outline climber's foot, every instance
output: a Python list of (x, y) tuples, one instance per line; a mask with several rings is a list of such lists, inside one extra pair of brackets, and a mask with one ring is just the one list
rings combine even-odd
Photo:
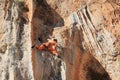
[(30, 48), (34, 48), (36, 46), (34, 45)]

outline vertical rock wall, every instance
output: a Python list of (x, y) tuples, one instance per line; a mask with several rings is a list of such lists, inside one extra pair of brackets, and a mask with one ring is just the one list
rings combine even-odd
[(31, 36), (30, 34), (31, 28), (28, 24), (27, 13), (29, 10), (25, 3), (21, 1), (9, 0), (2, 0), (0, 3), (1, 4), (0, 9), (1, 7), (1, 18), (0, 18), (2, 23), (0, 23), (1, 27), (0, 25), (1, 31), (1, 36), (2, 34), (0, 41), (1, 45), (0, 46), (0, 59), (1, 57), (0, 63), (1, 67), (0, 68), (0, 79), (3, 80), (31, 80), (35, 79), (33, 77), (32, 65), (31, 54)]
[[(66, 13), (70, 15), (70, 23), (69, 20), (65, 19), (65, 24), (64, 28), (60, 29), (54, 32), (54, 34), (55, 36), (58, 32), (57, 31), (62, 31), (58, 33), (65, 32), (63, 31), (69, 28), (70, 28), (71, 31), (73, 30), (74, 32), (74, 28), (71, 29), (71, 26), (77, 25), (78, 29), (82, 29), (83, 35), (82, 43), (84, 51), (89, 50), (92, 55), (96, 58), (108, 73), (110, 76), (112, 80), (118, 80), (119, 78), (119, 66), (120, 68), (119, 61), (119, 41), (119, 30), (118, 26), (120, 23), (119, 16), (118, 12), (119, 14), (119, 1), (105, 0), (100, 1), (100, 0), (97, 1), (95, 0), (84, 1), (84, 4), (82, 4), (82, 2), (82, 0), (75, 0), (75, 4), (77, 2), (81, 2), (77, 4), (82, 7), (78, 7), (77, 5), (70, 5), (78, 8), (74, 9), (67, 6), (64, 8), (68, 8), (66, 9), (70, 12)], [(69, 39), (68, 37), (64, 39), (63, 40), (62, 42), (69, 44)], [(63, 4), (66, 4), (66, 1), (62, 1), (59, 5)], [(60, 12), (61, 15), (65, 17), (69, 17), (67, 15), (66, 16)], [(56, 10), (58, 11), (62, 8), (60, 7), (59, 6)], [(70, 1), (67, 1), (68, 4), (70, 4)], [(58, 5), (52, 5), (54, 7)], [(71, 10), (74, 13), (70, 13)], [(62, 37), (65, 34), (61, 34)], [(66, 33), (71, 35), (71, 32), (70, 33)], [(67, 10), (65, 9), (64, 9), (65, 12)], [(72, 40), (71, 45), (73, 42)], [(52, 2), (53, 1), (49, 2), (52, 3)], [(75, 36), (71, 37), (74, 38), (74, 37)], [(67, 40), (66, 41), (66, 42), (63, 41)], [(72, 75), (72, 72), (71, 73)]]

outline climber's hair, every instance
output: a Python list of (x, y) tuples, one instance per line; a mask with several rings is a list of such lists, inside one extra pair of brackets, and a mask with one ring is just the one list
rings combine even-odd
[(53, 39), (53, 41), (57, 42), (57, 39)]

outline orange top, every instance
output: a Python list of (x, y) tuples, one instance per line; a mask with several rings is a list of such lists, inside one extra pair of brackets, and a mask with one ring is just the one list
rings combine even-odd
[[(51, 53), (56, 54), (58, 52), (56, 51), (57, 42), (54, 41), (52, 40), (48, 40), (48, 42), (42, 44), (42, 45), (40, 45), (40, 46), (36, 47), (37, 49), (39, 49), (39, 50), (43, 50), (43, 49), (47, 48)], [(46, 45), (44, 46), (44, 45)], [(45, 47), (45, 46), (47, 46)]]

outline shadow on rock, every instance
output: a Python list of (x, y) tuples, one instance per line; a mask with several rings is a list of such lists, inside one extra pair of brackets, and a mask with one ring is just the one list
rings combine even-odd
[[(75, 26), (74, 25), (72, 30), (69, 30), (64, 31), (64, 34), (68, 40), (66, 42), (66, 49), (63, 56), (64, 60), (66, 64), (66, 76), (67, 80), (111, 80), (110, 77), (104, 68), (99, 62), (92, 54), (92, 53), (89, 52), (89, 48), (86, 47), (88, 46), (84, 46), (84, 48), (82, 44), (84, 41), (83, 35), (82, 31), (83, 33), (82, 29), (79, 29)], [(70, 31), (71, 31), (72, 36), (71, 34), (71, 36), (69, 35)]]

